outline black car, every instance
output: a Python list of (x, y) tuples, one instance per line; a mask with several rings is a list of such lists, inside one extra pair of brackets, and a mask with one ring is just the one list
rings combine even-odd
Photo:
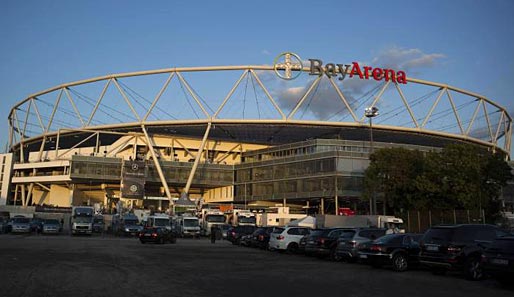
[(244, 235), (249, 235), (253, 233), (257, 227), (253, 226), (249, 226), (244, 225), (246, 226), (239, 226), (230, 228), (227, 232), (227, 240), (231, 242), (235, 245), (239, 245), (241, 241), (241, 237)]
[[(300, 240), (298, 244), (298, 248), (297, 253), (300, 254), (305, 254), (305, 249), (307, 242), (307, 240), (309, 236), (309, 234), (305, 235), (304, 235)], [(312, 232), (315, 230), (311, 231)]]
[(43, 219), (39, 218), (32, 218), (30, 222), (30, 231), (32, 232), (41, 233), (43, 226)]
[(95, 216), (93, 220), (93, 232), (98, 233), (103, 233), (105, 226), (104, 219), (102, 215), (98, 215), (100, 216)]
[(252, 234), (247, 234), (242, 236), (241, 235), (240, 241), (240, 245), (243, 246), (249, 247), (251, 246), (251, 242)]
[(503, 284), (510, 284), (514, 278), (514, 236), (505, 236), (494, 240), (491, 244), (484, 252), (482, 258), (482, 262), (485, 272)]
[(250, 245), (250, 246), (255, 247), (257, 247), (262, 249), (266, 249), (268, 246), (270, 235), (273, 231), (274, 227), (260, 227), (255, 230), (252, 234)]
[(375, 267), (380, 267), (384, 265), (392, 265), (393, 270), (400, 272), (406, 271), (410, 267), (419, 264), (419, 253), (420, 249), (419, 245), (419, 241), (423, 235), (421, 234), (389, 234), (372, 241), (374, 242), (363, 243), (359, 248), (359, 257), (361, 261), (370, 264)]
[(466, 224), (460, 225), (446, 225), (431, 227), (425, 234), (420, 242), (420, 262), (430, 268), (434, 274), (443, 274), (449, 270), (461, 270), (467, 279), (474, 280), (478, 280), (482, 279), (484, 275), (481, 261), (481, 257), (485, 248), (487, 248), (494, 239), (507, 235), (508, 233), (493, 225)]
[(140, 232), (139, 235), (139, 239), (142, 244), (144, 244), (148, 242), (159, 243), (163, 244), (167, 242), (172, 243), (176, 243), (176, 239), (177, 237), (175, 233), (165, 228), (157, 227), (153, 228), (147, 228)]
[(338, 239), (342, 234), (345, 228), (329, 228), (325, 229), (319, 229), (311, 231), (310, 235), (307, 236), (304, 251), (306, 255), (314, 255), (320, 257), (324, 257), (329, 256), (333, 260), (340, 260), (336, 253), (337, 243)]
[(5, 218), (0, 216), (0, 234), (3, 233), (7, 233), (8, 231), (8, 218)]

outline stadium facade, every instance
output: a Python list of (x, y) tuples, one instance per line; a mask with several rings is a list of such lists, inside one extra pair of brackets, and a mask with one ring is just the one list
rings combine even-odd
[[(286, 53), (277, 57), (273, 66), (228, 66), (177, 68), (109, 75), (63, 84), (31, 95), (16, 104), (9, 113), (9, 152), (0, 156), (2, 163), (0, 204), (65, 206), (89, 204), (99, 204), (109, 209), (121, 201), (127, 206), (167, 208), (182, 196), (200, 203), (234, 203), (252, 205), (294, 204), (317, 208), (319, 212), (333, 213), (339, 207), (347, 206), (367, 210), (367, 203), (361, 199), (364, 173), (372, 151), (385, 147), (401, 147), (426, 151), (438, 150), (450, 143), (472, 143), (510, 158), (512, 119), (505, 109), (482, 95), (443, 84), (411, 78), (404, 71), (367, 67), (356, 70), (356, 62), (347, 64), (323, 63), (319, 58), (311, 59), (310, 66), (293, 53)], [(375, 118), (365, 116), (365, 109), (369, 107), (377, 107), (380, 112)], [(398, 72), (401, 79), (387, 79), (387, 72), (393, 78)]]

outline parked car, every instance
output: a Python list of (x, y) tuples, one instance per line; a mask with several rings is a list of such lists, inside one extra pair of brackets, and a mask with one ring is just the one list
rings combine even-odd
[(458, 270), (462, 271), (466, 278), (472, 280), (479, 280), (483, 278), (484, 274), (481, 259), (484, 249), (488, 247), (492, 241), (498, 237), (507, 235), (508, 233), (493, 225), (479, 224), (464, 224), (460, 225), (445, 225), (432, 227), (424, 235), (420, 243), (420, 262), (430, 268), (434, 274), (443, 274), (449, 270)]
[(420, 249), (419, 245), (419, 241), (423, 235), (421, 234), (389, 234), (370, 242), (361, 244), (358, 252), (360, 260), (368, 263), (375, 267), (380, 267), (384, 265), (391, 265), (394, 271), (402, 272), (408, 270), (411, 266), (419, 264), (419, 253)]
[(383, 236), (386, 234), (387, 229), (383, 228), (369, 228), (352, 228), (344, 229), (339, 238), (337, 242), (336, 255), (336, 259), (340, 258), (349, 262), (354, 262), (358, 260), (358, 250), (360, 245), (367, 242), (370, 242)]
[(483, 252), (482, 261), (485, 273), (490, 275), (501, 283), (504, 284), (512, 284), (512, 280), (514, 279), (514, 236), (510, 235), (510, 236), (501, 237), (494, 240), (487, 249)]
[(233, 227), (229, 224), (224, 224), (220, 226), (222, 235), (222, 239), (226, 240), (227, 238), (227, 234), (229, 229)]
[(162, 227), (150, 227), (145, 229), (139, 233), (139, 239), (142, 244), (149, 242), (158, 243), (163, 244), (167, 242), (172, 243), (176, 243), (176, 237), (177, 239), (176, 233), (166, 228)]
[(251, 245), (251, 240), (253, 232), (252, 234), (248, 234), (241, 236), (240, 243), (241, 247), (242, 246), (250, 247)]
[[(306, 235), (305, 235), (300, 239), (298, 248), (297, 253), (300, 254), (305, 254), (305, 249), (308, 237), (309, 237), (309, 234), (308, 234)], [(311, 231), (312, 233), (312, 230)]]
[(273, 231), (270, 236), (269, 247), (271, 250), (286, 251), (290, 253), (297, 253), (299, 246), (299, 242), (304, 235), (310, 234), (310, 228), (304, 227), (275, 227)]
[(342, 234), (345, 228), (328, 228), (322, 229), (312, 230), (309, 236), (307, 236), (305, 245), (304, 250), (305, 254), (310, 255), (314, 255), (320, 257), (324, 257), (329, 256), (333, 260), (337, 261), (341, 259), (336, 254), (337, 243), (338, 239)]
[(251, 244), (249, 244), (253, 247), (257, 247), (263, 249), (267, 249), (270, 238), (270, 235), (273, 231), (274, 227), (261, 227), (256, 229), (252, 235), (251, 240)]
[(43, 219), (42, 229), (42, 233), (45, 234), (57, 234), (61, 232), (62, 230), (60, 222), (56, 219), (45, 219), (44, 221)]
[(113, 218), (111, 228), (113, 232), (116, 236), (137, 236), (143, 230), (143, 226), (139, 222), (138, 217), (131, 213), (123, 215), (115, 215)]
[(240, 225), (242, 226), (238, 226), (230, 228), (227, 232), (227, 240), (231, 242), (235, 245), (239, 245), (241, 241), (242, 236), (251, 234), (255, 231), (256, 227), (255, 226), (247, 225)]
[(39, 233), (42, 231), (43, 223), (43, 219), (39, 218), (32, 218), (30, 221), (30, 231), (33, 232)]
[(98, 233), (103, 233), (105, 229), (105, 225), (103, 216), (101, 215), (95, 215), (93, 219), (93, 232)]
[(9, 232), (8, 231), (8, 219), (4, 217), (0, 217), (0, 234), (5, 233)]
[(14, 217), (11, 221), (11, 232), (14, 233), (29, 233), (31, 232), (31, 228), (30, 219), (25, 217)]

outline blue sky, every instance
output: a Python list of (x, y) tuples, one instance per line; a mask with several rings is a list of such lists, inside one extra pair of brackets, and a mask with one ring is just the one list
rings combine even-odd
[(0, 109), (4, 118), (0, 118), (0, 142), (2, 149), (7, 141), (7, 113), (14, 104), (30, 94), (63, 83), (113, 73), (185, 66), (236, 65), (270, 65), (277, 54), (286, 51), (293, 51), (305, 58), (316, 57), (328, 62), (375, 61), (397, 65), (407, 65), (414, 60), (422, 62), (409, 69), (409, 76), (449, 84), (481, 94), (503, 105), (513, 114), (514, 82), (514, 1), (503, 0), (459, 1), (203, 1), (24, 1), (0, 0)]

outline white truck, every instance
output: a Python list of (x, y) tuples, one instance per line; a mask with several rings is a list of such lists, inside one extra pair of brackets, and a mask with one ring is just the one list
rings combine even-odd
[(86, 234), (91, 235), (93, 231), (94, 207), (90, 206), (72, 206), (72, 212), (70, 218), (70, 223), (71, 235), (82, 234)]
[(167, 230), (171, 231), (172, 229), (170, 218), (168, 215), (164, 214), (155, 214), (143, 218), (143, 225), (145, 228), (162, 227), (166, 228)]
[(351, 228), (352, 227), (371, 227), (384, 228), (388, 229), (392, 233), (404, 233), (406, 229), (403, 229), (403, 219), (392, 216), (374, 215), (359, 215), (347, 216), (325, 215), (316, 215), (316, 224), (317, 228), (345, 227)]
[(216, 225), (220, 227), (225, 224), (225, 220), (226, 220), (225, 216), (223, 212), (217, 209), (203, 209), (201, 212), (200, 216), (201, 234), (205, 236), (210, 236), (212, 227)]
[(256, 226), (256, 215), (250, 211), (246, 210), (234, 209), (232, 213), (228, 215), (227, 223), (233, 226)]
[(194, 216), (190, 216), (189, 215), (185, 216), (178, 216), (174, 218), (176, 229), (178, 233), (179, 236), (184, 237), (194, 237), (196, 238), (200, 236), (200, 227), (199, 218)]

